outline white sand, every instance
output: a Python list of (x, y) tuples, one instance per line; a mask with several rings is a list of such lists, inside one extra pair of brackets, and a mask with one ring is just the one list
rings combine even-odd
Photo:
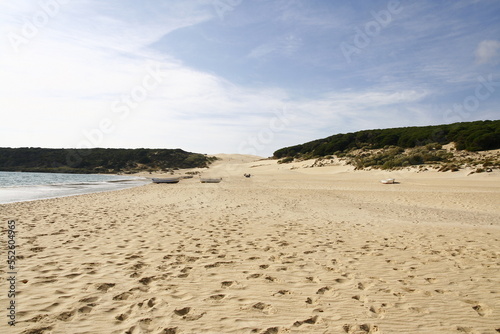
[[(2, 245), (5, 245), (7, 219), (17, 219), (20, 261), (18, 280), (29, 280), (18, 285), (18, 324), (12, 332), (2, 311), (1, 333), (286, 333), (493, 333), (500, 331), (500, 175), (496, 172), (468, 176), (464, 173), (356, 171), (347, 166), (290, 169), (304, 163), (279, 165), (274, 161), (225, 154), (221, 160), (201, 175), (224, 178), (220, 184), (200, 184), (196, 176), (172, 185), (151, 185), (127, 190), (24, 203), (0, 205), (2, 224)], [(394, 176), (400, 184), (382, 185), (378, 180)], [(0, 307), (5, 310), (8, 296), (1, 290)], [(7, 269), (4, 264), (0, 269), (3, 278)], [(244, 173), (252, 173), (251, 179), (243, 177)]]

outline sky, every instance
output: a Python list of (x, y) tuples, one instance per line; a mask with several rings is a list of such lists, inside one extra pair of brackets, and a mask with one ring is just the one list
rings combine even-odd
[(266, 157), (278, 149), (337, 134), (369, 129), (443, 124), (500, 118), (500, 0), (415, 1), (303, 0), (0, 0), (0, 147), (89, 148), (180, 148), (187, 151), (210, 154), (223, 153), (253, 154)]

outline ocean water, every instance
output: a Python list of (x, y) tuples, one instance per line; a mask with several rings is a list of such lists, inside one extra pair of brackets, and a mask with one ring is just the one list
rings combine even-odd
[(143, 178), (128, 176), (114, 175), (80, 174), (42, 173), (0, 172), (0, 204), (50, 198), (60, 197), (97, 192), (117, 190), (143, 185), (150, 182), (150, 180)]

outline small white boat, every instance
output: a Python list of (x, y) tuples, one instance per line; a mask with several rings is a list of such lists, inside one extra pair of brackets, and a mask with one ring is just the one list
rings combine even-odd
[(200, 182), (203, 183), (217, 183), (221, 182), (222, 178), (200, 178)]
[(395, 179), (387, 179), (379, 181), (384, 184), (393, 184), (395, 183)]
[(178, 183), (180, 179), (179, 177), (175, 177), (171, 178), (152, 178), (152, 182), (155, 183), (168, 183), (172, 184), (174, 183)]

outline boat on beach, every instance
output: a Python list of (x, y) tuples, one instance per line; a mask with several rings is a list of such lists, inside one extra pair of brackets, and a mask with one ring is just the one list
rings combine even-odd
[(222, 178), (200, 178), (200, 182), (203, 183), (217, 183), (221, 182)]
[(386, 184), (393, 184), (395, 183), (395, 179), (391, 179), (393, 178), (389, 179), (385, 179), (380, 181), (381, 183)]
[(152, 182), (157, 184), (162, 183), (168, 183), (172, 184), (174, 183), (178, 183), (180, 179), (179, 177), (174, 177), (172, 178), (152, 178)]

